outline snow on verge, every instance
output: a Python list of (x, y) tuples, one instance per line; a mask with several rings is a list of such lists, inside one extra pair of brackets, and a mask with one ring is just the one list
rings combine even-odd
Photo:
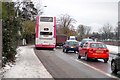
[[(2, 67), (0, 70), (0, 78), (1, 80), (3, 76), (5, 72), (6, 72), (12, 68), (14, 65), (15, 67), (15, 63), (8, 62), (10, 63), (6, 63), (5, 67)], [(19, 57), (19, 54), (21, 50), (21, 47), (19, 47), (16, 49), (17, 53), (15, 56), (16, 60), (14, 61), (17, 61)]]
[(119, 46), (107, 45), (106, 45), (110, 52), (110, 53), (115, 54), (120, 53), (120, 47)]
[(14, 66), (4, 74), (3, 78), (52, 78), (52, 77), (48, 71), (47, 71), (43, 65), (39, 60), (35, 54), (33, 48), (22, 46), (24, 47), (20, 47), (18, 50), (17, 48), (18, 54), (17, 56), (19, 56), (18, 60), (16, 61), (16, 65)]

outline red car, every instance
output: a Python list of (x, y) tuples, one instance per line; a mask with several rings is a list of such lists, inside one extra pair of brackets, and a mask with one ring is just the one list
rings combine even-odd
[(80, 57), (85, 57), (85, 60), (89, 60), (90, 58), (99, 59), (103, 59), (106, 64), (109, 58), (109, 51), (104, 43), (100, 42), (87, 42), (82, 46), (84, 47), (79, 47), (78, 59), (82, 58)]

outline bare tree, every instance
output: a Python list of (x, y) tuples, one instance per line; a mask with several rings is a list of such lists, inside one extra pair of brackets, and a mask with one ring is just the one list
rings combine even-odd
[(89, 35), (91, 31), (91, 27), (90, 26), (86, 26), (85, 28), (86, 32), (85, 31), (86, 35)]
[(102, 32), (106, 38), (107, 39), (111, 38), (110, 37), (110, 33), (112, 32), (113, 27), (108, 23), (104, 25), (100, 30), (100, 32)]
[(113, 28), (112, 27), (109, 23), (105, 24), (101, 29), (101, 31), (104, 33), (110, 33), (111, 32)]
[(38, 15), (42, 15), (44, 13), (43, 8), (47, 6), (43, 6), (42, 8), (42, 2), (39, 0), (35, 0), (34, 3), (37, 10)]
[(81, 39), (85, 37), (89, 36), (89, 35), (91, 31), (91, 27), (89, 26), (79, 25), (77, 29), (79, 39), (80, 38)]
[(83, 36), (81, 35), (85, 35), (85, 26), (83, 25), (79, 25), (77, 29), (78, 35)]
[(62, 28), (61, 29), (63, 30), (61, 30), (63, 34), (67, 34), (68, 36), (69, 30), (74, 28), (73, 24), (77, 21), (70, 16), (71, 15), (65, 14), (63, 15), (59, 18), (58, 19), (57, 23), (58, 25), (58, 29)]
[(114, 32), (117, 33), (118, 31), (118, 27), (117, 25), (114, 29)]

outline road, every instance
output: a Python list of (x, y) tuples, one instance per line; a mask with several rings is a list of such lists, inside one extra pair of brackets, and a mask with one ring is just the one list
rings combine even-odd
[[(104, 63), (103, 60), (102, 60), (94, 61), (96, 60), (85, 61), (84, 58), (80, 59), (81, 60), (77, 59), (77, 54), (73, 53), (72, 52), (68, 53), (67, 54), (62, 52), (62, 49), (55, 49), (54, 51), (50, 50), (36, 50), (35, 48), (35, 53), (41, 61), (51, 75), (55, 78), (113, 78), (120, 77), (120, 76), (119, 72), (118, 75), (111, 74), (110, 63), (110, 61), (107, 62), (109, 63)], [(111, 54), (110, 56), (112, 56)], [(110, 59), (111, 61), (111, 58)]]

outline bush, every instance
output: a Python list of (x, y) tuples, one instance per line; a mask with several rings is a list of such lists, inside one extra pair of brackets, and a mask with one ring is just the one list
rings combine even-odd
[(3, 13), (2, 19), (2, 23), (3, 29), (2, 27), (3, 35), (3, 50), (2, 54), (3, 58), (3, 66), (8, 62), (14, 62), (16, 53), (17, 42), (17, 38), (18, 34), (17, 34), (19, 23), (17, 19), (18, 18), (15, 18), (14, 3), (10, 2), (12, 3), (7, 2), (3, 2), (2, 5), (2, 15)]

